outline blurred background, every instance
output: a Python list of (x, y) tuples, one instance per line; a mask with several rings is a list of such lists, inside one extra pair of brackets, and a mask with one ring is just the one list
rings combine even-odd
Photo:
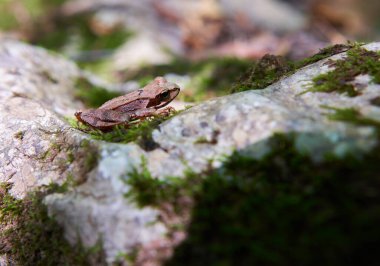
[(83, 68), (91, 71), (112, 82), (124, 83), (131, 80), (142, 86), (158, 75), (169, 76), (185, 88), (181, 100), (196, 101), (228, 93), (232, 84), (255, 64), (256, 60), (268, 53), (282, 56), (289, 60), (300, 60), (317, 52), (322, 48), (332, 44), (354, 41), (376, 41), (380, 35), (380, 1), (375, 0), (217, 0), (86, 0), (0, 0), (0, 38), (13, 38), (46, 48), (66, 56), (75, 61)]

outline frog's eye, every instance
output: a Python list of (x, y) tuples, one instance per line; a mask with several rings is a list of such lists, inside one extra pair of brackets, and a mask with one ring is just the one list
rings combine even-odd
[(164, 92), (160, 94), (160, 98), (163, 99), (167, 99), (170, 95), (169, 91), (164, 91)]

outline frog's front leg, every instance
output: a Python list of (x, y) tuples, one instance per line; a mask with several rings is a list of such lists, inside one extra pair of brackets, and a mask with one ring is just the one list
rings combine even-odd
[(176, 110), (172, 107), (168, 106), (169, 107), (166, 107), (162, 109), (156, 110), (156, 115), (162, 115), (166, 116), (170, 115), (171, 111), (172, 112)]
[(132, 118), (137, 119), (142, 119), (148, 117), (160, 115), (167, 115), (171, 114), (169, 113), (175, 109), (171, 107), (166, 107), (166, 108), (158, 110), (154, 108), (147, 108), (136, 110), (134, 113), (135, 117)]

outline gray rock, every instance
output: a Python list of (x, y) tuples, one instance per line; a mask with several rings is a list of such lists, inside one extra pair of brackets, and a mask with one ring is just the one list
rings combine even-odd
[[(124, 196), (130, 189), (123, 181), (133, 169), (141, 167), (142, 156), (146, 158), (147, 166), (154, 177), (163, 178), (170, 175), (180, 178), (189, 166), (193, 171), (201, 172), (211, 165), (217, 167), (223, 164), (223, 159), (236, 150), (242, 150), (251, 156), (259, 158), (269, 151), (264, 142), (274, 134), (296, 132), (296, 148), (301, 152), (309, 154), (313, 160), (320, 161), (327, 152), (342, 156), (349, 153), (362, 153), (370, 150), (377, 144), (373, 127), (360, 127), (347, 123), (329, 120), (326, 114), (332, 111), (320, 105), (342, 108), (354, 107), (367, 116), (379, 120), (380, 107), (368, 104), (374, 98), (379, 96), (380, 85), (369, 84), (367, 76), (359, 77), (355, 82), (361, 86), (362, 94), (354, 98), (335, 93), (301, 93), (307, 89), (313, 76), (329, 71), (324, 60), (308, 66), (289, 77), (285, 78), (263, 90), (249, 91), (213, 99), (190, 108), (166, 122), (153, 132), (153, 137), (160, 147), (152, 151), (146, 151), (135, 144), (115, 144), (90, 140), (91, 153), (99, 152), (98, 164), (92, 169), (82, 170), (83, 162), (79, 159), (68, 163), (67, 152), (72, 152), (75, 158), (84, 157), (86, 150), (80, 144), (87, 136), (69, 126), (63, 118), (82, 106), (73, 97), (73, 82), (82, 75), (75, 65), (61, 58), (34, 47), (14, 42), (2, 42), (0, 46), (0, 128), (3, 133), (0, 137), (2, 145), (0, 152), (0, 181), (13, 183), (12, 194), (20, 198), (31, 189), (50, 182), (63, 182), (69, 173), (82, 182), (65, 194), (51, 194), (44, 199), (50, 213), (64, 227), (66, 238), (73, 244), (80, 239), (84, 246), (91, 247), (101, 239), (107, 262), (111, 265), (121, 253), (128, 254), (139, 248), (164, 239), (168, 230), (159, 219), (158, 211), (150, 208), (140, 208)], [(371, 50), (380, 50), (380, 42), (365, 46)], [(335, 60), (345, 56), (340, 54), (330, 58)]]
[(0, 129), (2, 133), (0, 137), (0, 181), (14, 183), (11, 192), (14, 196), (21, 197), (28, 191), (34, 187), (53, 182), (62, 182), (68, 173), (74, 169), (76, 164), (66, 164), (66, 150), (75, 148), (81, 140), (80, 136), (67, 125), (64, 120), (64, 115), (69, 114), (82, 105), (73, 98), (72, 90), (75, 78), (80, 75), (79, 69), (72, 63), (60, 57), (50, 55), (44, 50), (31, 47), (27, 45), (11, 41), (2, 41), (0, 45)]

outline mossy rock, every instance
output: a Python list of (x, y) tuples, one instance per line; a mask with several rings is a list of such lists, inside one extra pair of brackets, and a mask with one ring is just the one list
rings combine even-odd
[(67, 184), (60, 186), (55, 184), (29, 193), (22, 199), (16, 199), (8, 193), (11, 186), (9, 183), (0, 183), (0, 219), (1, 223), (0, 230), (0, 254), (9, 256), (15, 265), (81, 265), (89, 265), (91, 256), (91, 263), (97, 261), (98, 265), (104, 265), (103, 257), (98, 247), (87, 249), (83, 248), (80, 243), (75, 247), (71, 246), (64, 237), (63, 229), (57, 223), (54, 218), (49, 216), (47, 209), (43, 202), (44, 198), (47, 194), (67, 191)]
[(380, 181), (379, 176), (380, 146), (362, 157), (349, 156), (342, 159), (331, 156), (321, 163), (316, 163), (308, 156), (297, 151), (294, 145), (294, 136), (276, 135), (270, 141), (271, 152), (260, 160), (248, 157), (242, 152), (236, 152), (229, 157), (221, 168), (209, 171), (202, 175), (188, 174), (186, 178), (158, 180), (150, 176), (149, 171), (134, 172), (128, 180), (134, 191), (127, 195), (133, 197), (143, 206), (158, 206), (170, 202), (179, 213), (182, 207), (176, 202), (182, 195), (191, 195), (195, 201), (190, 224), (187, 230), (187, 239), (176, 248), (174, 255), (165, 265), (233, 265), (238, 261), (240, 265), (377, 265), (380, 248), (380, 230), (378, 226), (380, 219)]

